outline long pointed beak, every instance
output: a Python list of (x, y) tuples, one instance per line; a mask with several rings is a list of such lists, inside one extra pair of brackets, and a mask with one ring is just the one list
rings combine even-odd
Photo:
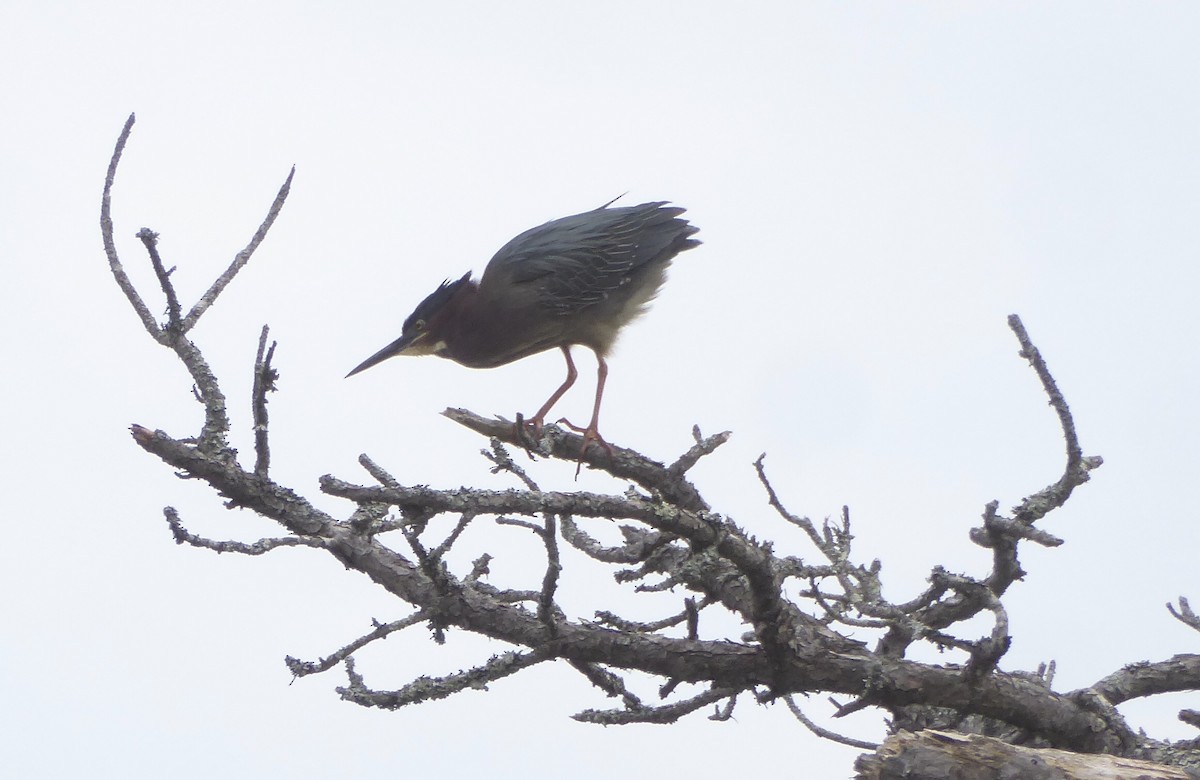
[(416, 339), (421, 333), (402, 336), (361, 363), (349, 372), (345, 378), (352, 376), (395, 356), (403, 354), (406, 350)]

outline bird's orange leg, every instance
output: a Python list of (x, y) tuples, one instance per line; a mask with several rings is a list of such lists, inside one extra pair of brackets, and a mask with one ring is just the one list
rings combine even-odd
[(530, 420), (525, 423), (533, 428), (535, 435), (540, 434), (546, 415), (554, 405), (576, 381), (577, 371), (572, 359), (568, 346), (561, 347), (567, 366), (567, 375), (565, 380)]
[(606, 380), (608, 371), (606, 361), (597, 353), (598, 366), (597, 371), (597, 385), (592, 418), (587, 428), (581, 428), (571, 423), (564, 418), (557, 421), (566, 425), (576, 432), (583, 434), (583, 443), (580, 450), (580, 458), (584, 454), (590, 441), (594, 441), (606, 449), (611, 459), (614, 455), (612, 446), (601, 437), (598, 431), (598, 419)]

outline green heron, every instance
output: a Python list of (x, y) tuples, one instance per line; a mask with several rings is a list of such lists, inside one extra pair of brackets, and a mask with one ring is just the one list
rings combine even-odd
[(562, 349), (568, 372), (565, 380), (528, 422), (538, 432), (551, 408), (573, 384), (578, 375), (569, 349), (573, 345), (585, 345), (595, 353), (598, 361), (596, 393), (591, 421), (585, 429), (560, 420), (584, 436), (583, 449), (592, 439), (611, 450), (598, 433), (598, 417), (607, 374), (606, 357), (622, 327), (641, 314), (664, 282), (666, 269), (677, 253), (697, 246), (696, 228), (680, 217), (686, 209), (667, 206), (666, 202), (652, 202), (634, 206), (610, 208), (611, 203), (591, 211), (558, 219), (523, 232), (497, 251), (476, 283), (469, 272), (455, 281), (446, 281), (420, 303), (404, 322), (401, 336), (349, 372), (349, 377), (396, 355), (436, 355), (472, 368), (494, 368), (555, 347)]

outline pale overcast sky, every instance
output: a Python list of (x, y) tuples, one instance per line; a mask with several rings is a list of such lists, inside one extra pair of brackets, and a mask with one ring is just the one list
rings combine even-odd
[[(5, 425), (0, 573), (0, 773), (7, 777), (455, 777), (848, 776), (857, 751), (813, 738), (781, 707), (738, 706), (736, 722), (602, 728), (574, 723), (571, 712), (613, 704), (567, 670), (541, 667), (480, 692), (388, 714), (339, 701), (340, 669), (290, 684), (283, 656), (318, 657), (408, 609), (322, 553), (291, 549), (253, 560), (175, 546), (160, 511), (172, 503), (198, 533), (252, 540), (273, 530), (148, 457), (127, 436), (130, 422), (187, 436), (201, 419), (183, 369), (147, 336), (110, 277), (97, 230), (102, 179), (117, 134), (130, 111), (138, 117), (113, 194), (119, 249), (145, 294), (161, 306), (134, 232), (151, 226), (189, 304), (247, 241), (293, 163), (293, 195), (258, 255), (193, 334), (226, 385), (242, 451), (250, 451), (247, 391), (258, 328), (271, 324), (282, 379), (271, 404), (276, 477), (339, 515), (348, 507), (317, 493), (320, 474), (368, 482), (354, 460), (365, 451), (407, 483), (509, 487), (476, 453), (484, 442), (437, 415), (447, 405), (507, 415), (536, 408), (562, 376), (553, 352), (488, 372), (433, 359), (391, 361), (349, 381), (345, 371), (396, 336), (404, 316), (442, 279), (481, 270), (495, 250), (520, 230), (609, 201), (671, 200), (686, 207), (705, 245), (680, 257), (651, 314), (627, 331), (613, 358), (601, 429), (612, 442), (671, 460), (689, 445), (692, 424), (735, 437), (694, 474), (713, 506), (789, 554), (813, 554), (768, 511), (750, 464), (764, 450), (781, 496), (793, 511), (820, 518), (852, 507), (860, 561), (883, 558), (888, 595), (898, 602), (919, 593), (931, 565), (983, 576), (990, 558), (966, 537), (990, 499), (1008, 507), (1059, 476), (1063, 460), (1059, 428), (1004, 321), (1019, 312), (1071, 403), (1085, 451), (1107, 462), (1043, 527), (1067, 544), (1024, 552), (1028, 577), (1007, 598), (1014, 643), (1004, 669), (1057, 660), (1059, 691), (1086, 685), (1128, 663), (1194, 650), (1198, 637), (1166, 614), (1165, 601), (1199, 594), (1197, 517), (1200, 245), (1200, 8), (1186, 3), (270, 3), (9, 2), (1, 8), (0, 239)], [(456, 633), (439, 649), (420, 630), (365, 652), (359, 669), (380, 689), (469, 666), (505, 648)], [(486, 542), (507, 584), (541, 578), (530, 540), (510, 530)], [(1134, 724), (1159, 737), (1194, 737), (1174, 716), (1193, 696), (1124, 707)], [(608, 571), (569, 567), (563, 591), (582, 604), (614, 588)], [(595, 363), (581, 355), (581, 383), (562, 401), (562, 414), (586, 420)], [(876, 715), (830, 725), (867, 740), (883, 738)], [(572, 487), (570, 465), (539, 464), (546, 487)], [(586, 473), (581, 488), (624, 490)], [(823, 723), (831, 708), (817, 697), (806, 705)]]

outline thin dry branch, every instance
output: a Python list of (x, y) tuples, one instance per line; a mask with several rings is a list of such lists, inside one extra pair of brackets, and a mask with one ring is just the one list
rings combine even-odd
[(1067, 458), (1063, 475), (1057, 482), (1023, 500), (1013, 511), (1014, 518), (1027, 524), (1035, 522), (1054, 509), (1062, 506), (1076, 487), (1088, 481), (1092, 470), (1102, 465), (1103, 460), (1100, 456), (1084, 457), (1078, 439), (1073, 418), (1066, 402), (1038, 349), (1034, 345), (1019, 317), (1015, 314), (1008, 317), (1008, 323), (1021, 345), (1020, 355), (1026, 359), (1034, 369), (1058, 417), (1063, 434)]
[(245, 263), (266, 234), (283, 205), (292, 177), (291, 173), (255, 237), (234, 263), (185, 318), (180, 320), (181, 309), (175, 289), (157, 251), (158, 234), (145, 227), (138, 234), (149, 254), (151, 262), (168, 303), (168, 326), (164, 329), (157, 323), (125, 272), (115, 247), (111, 214), (111, 192), (117, 168), (134, 122), (132, 113), (124, 126), (111, 159), (102, 197), (101, 230), (111, 272), (150, 335), (159, 343), (172, 349), (190, 373), (195, 384), (196, 392), (205, 409), (205, 424), (198, 439), (200, 448), (207, 453), (226, 459), (234, 459), (234, 453), (226, 439), (229, 427), (225, 398), (211, 369), (198, 348), (184, 334), (194, 326), (199, 317)]
[(177, 544), (185, 544), (222, 553), (228, 552), (254, 556), (260, 555), (279, 548), (304, 546), (322, 549), (325, 545), (324, 540), (299, 536), (295, 537), (265, 538), (252, 543), (239, 542), (230, 540), (222, 541), (213, 540), (193, 534), (184, 527), (176, 509), (172, 507), (164, 507), (164, 515)]
[[(1018, 560), (1018, 543), (1027, 539), (1046, 546), (1053, 546), (1060, 540), (1050, 535), (1025, 529), (1064, 503), (1076, 487), (1088, 481), (1090, 472), (1104, 462), (1099, 456), (1083, 456), (1069, 408), (1038, 349), (1034, 345), (1019, 317), (1011, 314), (1007, 321), (1021, 347), (1020, 355), (1027, 360), (1036, 373), (1049, 400), (1058, 416), (1065, 443), (1067, 458), (1062, 477), (1050, 486), (1027, 497), (1013, 511), (1013, 519), (998, 516), (999, 502), (990, 502), (985, 507), (983, 528), (971, 530), (971, 540), (993, 550), (993, 569), (984, 581), (992, 594), (998, 598), (1016, 581), (1026, 575)], [(938, 601), (910, 615), (915, 622), (932, 632), (938, 632), (954, 624), (968, 619), (987, 607), (983, 600), (965, 598), (958, 592), (954, 597)], [(878, 651), (898, 658), (920, 634), (909, 625), (896, 624), (880, 642)]]
[(509, 652), (495, 656), (485, 663), (466, 671), (442, 677), (422, 677), (399, 689), (392, 691), (375, 691), (366, 686), (364, 680), (355, 670), (352, 656), (344, 659), (350, 684), (336, 689), (343, 699), (360, 705), (385, 709), (396, 709), (403, 706), (444, 698), (468, 689), (487, 690), (487, 685), (535, 665), (553, 659), (555, 654), (545, 648), (525, 653)]
[(705, 438), (701, 436), (699, 425), (693, 427), (693, 436), (696, 442), (692, 447), (667, 468), (668, 473), (677, 478), (681, 477), (704, 457), (713, 453), (732, 436), (732, 432), (727, 431)]
[(574, 661), (569, 661), (570, 665), (582, 674), (588, 681), (611, 697), (621, 698), (627, 708), (635, 710), (642, 709), (644, 706), (640, 698), (628, 690), (624, 679), (594, 663), (582, 663)]
[(277, 342), (272, 342), (268, 350), (266, 346), (269, 330), (265, 324), (261, 331), (256, 355), (252, 393), (252, 409), (256, 459), (254, 472), (261, 477), (267, 477), (270, 463), (267, 399), (267, 393), (275, 390), (275, 383), (278, 378), (278, 372), (271, 366)]
[(831, 562), (838, 563), (842, 557), (840, 551), (826, 545), (825, 539), (817, 532), (814, 523), (808, 518), (795, 515), (788, 511), (781, 503), (765, 471), (765, 463), (766, 453), (762, 453), (753, 464), (760, 481), (767, 493), (769, 505), (785, 520), (803, 530), (814, 544)]
[(449, 535), (435, 548), (431, 552), (431, 557), (435, 560), (442, 560), (471, 522), (475, 519), (476, 515), (468, 512), (461, 515), (456, 525)]
[(143, 243), (149, 255), (153, 269), (167, 301), (168, 321), (167, 330), (174, 333), (181, 333), (181, 309), (176, 292), (169, 278), (174, 269), (167, 270), (163, 263), (157, 247), (158, 234), (147, 228), (142, 228), (137, 236)]
[(539, 617), (551, 632), (552, 636), (558, 636), (556, 615), (559, 611), (554, 601), (562, 568), (559, 552), (555, 517), (548, 513), (545, 517), (545, 525), (539, 534), (546, 548), (546, 564), (538, 606)]
[(620, 528), (626, 539), (625, 544), (618, 546), (605, 546), (578, 526), (569, 513), (561, 516), (561, 530), (563, 538), (573, 547), (599, 562), (617, 564), (633, 564), (645, 562), (655, 551), (675, 538), (673, 535), (656, 533), (625, 524)]
[(424, 610), (419, 610), (406, 618), (384, 624), (377, 624), (373, 631), (347, 644), (333, 653), (314, 662), (301, 660), (291, 656), (285, 657), (285, 662), (295, 678), (323, 672), (350, 658), (353, 653), (373, 642), (386, 638), (396, 632), (428, 620), (430, 615)]
[(686, 700), (667, 705), (629, 710), (603, 710), (587, 709), (572, 716), (576, 721), (605, 725), (625, 725), (638, 723), (655, 724), (673, 723), (692, 712), (731, 696), (735, 696), (740, 690), (724, 688), (714, 688)]
[(400, 484), (398, 480), (375, 462), (375, 461), (365, 454), (360, 454), (358, 461), (361, 466), (374, 478), (382, 485), (389, 487), (399, 487)]
[(113, 233), (113, 224), (111, 216), (111, 194), (118, 166), (135, 121), (135, 114), (131, 113), (126, 121), (118, 139), (108, 166), (102, 197), (100, 225), (103, 242), (111, 271), (117, 283), (150, 336), (158, 343), (164, 343), (164, 335), (161, 328), (127, 275), (117, 253)]
[(295, 167), (293, 166), (271, 205), (266, 216), (255, 232), (247, 245), (239, 251), (230, 265), (214, 282), (193, 307), (184, 319), (182, 325), (183, 333), (191, 330), (202, 316), (239, 272), (247, 263), (266, 236), (279, 214), (288, 196), (295, 172)]
[(532, 491), (541, 490), (536, 483), (521, 466), (516, 463), (507, 449), (499, 439), (492, 437), (490, 441), (490, 450), (481, 450), (482, 455), (495, 465), (490, 471), (494, 474), (504, 471), (513, 474), (528, 489)]
[(693, 625), (698, 618), (698, 612), (716, 602), (712, 599), (706, 596), (698, 605), (693, 598), (685, 599), (685, 605), (682, 611), (676, 614), (656, 621), (644, 622), (627, 619), (608, 611), (600, 610), (595, 612), (596, 620), (600, 623), (624, 631), (647, 633), (653, 633), (685, 623), (689, 625), (688, 636), (693, 639), (697, 638)]
[(795, 718), (810, 731), (821, 738), (865, 750), (875, 750), (879, 747), (879, 743), (861, 740), (843, 735), (821, 727), (806, 716), (801, 709), (795, 702), (793, 696), (783, 696), (784, 701)]
[(1192, 609), (1186, 597), (1180, 596), (1178, 611), (1169, 601), (1166, 606), (1171, 615), (1180, 621), (1192, 628), (1200, 631), (1200, 617)]

